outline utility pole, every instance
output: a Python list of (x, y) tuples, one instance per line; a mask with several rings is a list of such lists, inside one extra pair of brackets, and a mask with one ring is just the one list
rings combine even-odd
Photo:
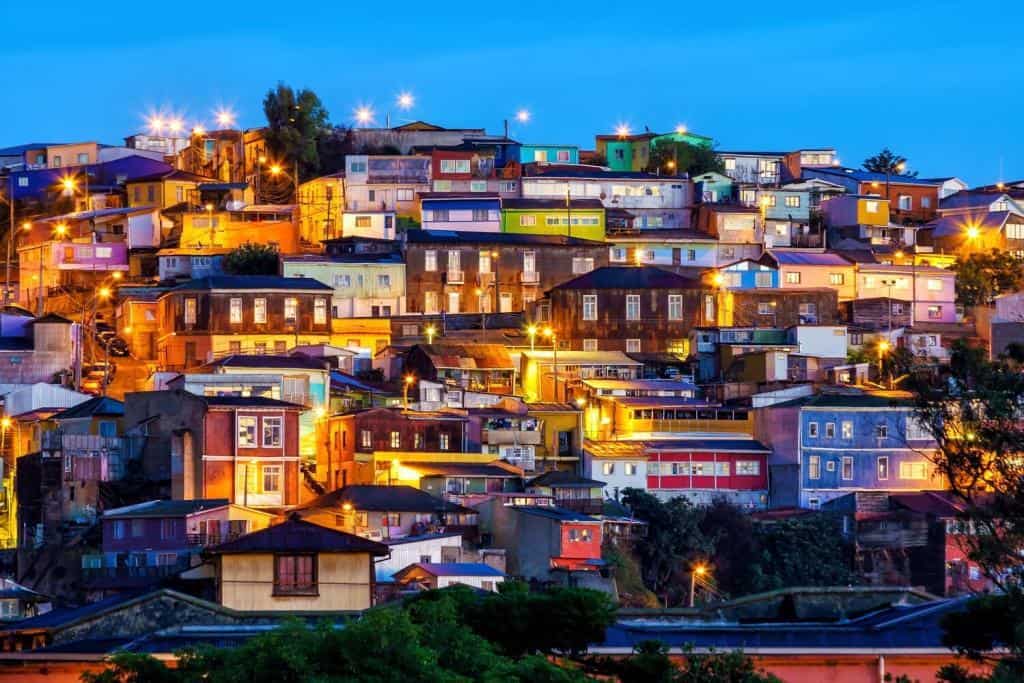
[(13, 171), (8, 171), (8, 178), (9, 184), (7, 196), (9, 209), (8, 236), (5, 276), (5, 286), (3, 298), (3, 302), (6, 306), (10, 301), (11, 278), (10, 273), (11, 269), (15, 223), (14, 176)]

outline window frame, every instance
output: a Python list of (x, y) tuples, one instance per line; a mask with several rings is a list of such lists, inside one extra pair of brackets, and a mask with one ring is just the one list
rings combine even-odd
[[(272, 595), (277, 596), (319, 596), (318, 573), (318, 553), (283, 553), (274, 555), (274, 579)], [(281, 560), (291, 560), (293, 564), (292, 576), (298, 578), (299, 574), (298, 562), (299, 558), (308, 558), (310, 562), (310, 579), (308, 584), (299, 585), (297, 579), (292, 587), (285, 587), (282, 583)]]
[[(282, 416), (263, 416), (262, 423), (260, 432), (261, 436), (260, 442), (263, 448), (282, 448), (284, 441), (284, 421)], [(274, 437), (268, 441), (268, 427), (271, 431), (271, 436), (273, 437), (273, 431), (276, 430), (276, 444)]]

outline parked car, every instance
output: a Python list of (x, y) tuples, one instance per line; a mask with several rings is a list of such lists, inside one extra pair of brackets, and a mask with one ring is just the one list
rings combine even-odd
[(83, 377), (94, 378), (102, 380), (104, 376), (108, 378), (108, 382), (113, 379), (116, 373), (116, 363), (99, 361), (83, 366)]
[(108, 348), (110, 355), (118, 357), (125, 357), (129, 355), (129, 347), (127, 342), (123, 339), (119, 337), (114, 337), (108, 341)]

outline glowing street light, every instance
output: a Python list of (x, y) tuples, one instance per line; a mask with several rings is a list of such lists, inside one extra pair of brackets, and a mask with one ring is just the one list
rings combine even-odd
[(681, 136), (687, 134), (687, 127), (682, 124), (678, 124), (675, 128), (675, 133)]
[(976, 240), (980, 236), (980, 232), (979, 228), (975, 225), (969, 225), (966, 230), (966, 235), (969, 240)]
[(104, 286), (97, 289), (97, 294), (101, 299), (105, 299), (110, 297), (112, 293), (111, 287)]
[(616, 126), (616, 135), (620, 138), (624, 138), (630, 135), (631, 129), (629, 125), (625, 123), (621, 123)]
[(276, 176), (280, 175), (282, 172), (282, 168), (279, 164), (275, 164), (269, 167), (269, 171), (271, 175)]
[(530, 324), (526, 330), (530, 340), (530, 344), (531, 352), (535, 350), (535, 340), (539, 330), (536, 324)]
[(702, 564), (696, 564), (691, 571), (691, 577), (690, 594), (689, 607), (695, 607), (695, 586), (697, 577), (703, 578), (708, 572), (708, 568)]
[(360, 106), (355, 111), (354, 115), (357, 122), (358, 123), (365, 126), (372, 122), (373, 118), (373, 110), (367, 106)]
[(157, 115), (154, 115), (149, 118), (147, 122), (148, 126), (152, 132), (157, 135), (161, 134), (165, 124), (163, 118)]
[(412, 108), (415, 102), (414, 96), (408, 92), (401, 92), (396, 99), (397, 106), (402, 110), (406, 111)]
[(528, 123), (531, 119), (531, 114), (529, 110), (523, 108), (518, 110), (515, 116), (516, 119), (519, 123), (524, 124)]
[(67, 234), (68, 228), (66, 224), (62, 222), (55, 225), (54, 231), (59, 237), (63, 237)]
[(403, 377), (403, 399), (404, 411), (408, 412), (409, 408), (408, 393), (410, 387), (414, 384), (416, 380), (415, 376), (411, 374), (408, 374)]
[(435, 326), (431, 324), (432, 325), (428, 325), (424, 328), (424, 332), (427, 338), (428, 345), (432, 344), (437, 331)]
[(223, 128), (227, 128), (235, 124), (235, 117), (234, 113), (227, 109), (221, 109), (215, 113), (215, 119), (218, 125)]
[(191, 132), (193, 136), (201, 136), (205, 135), (206, 131), (205, 127), (201, 124), (197, 124), (193, 127)]
[(180, 118), (171, 119), (168, 123), (168, 127), (171, 132), (176, 134), (180, 134), (184, 128), (184, 122)]
[(715, 287), (719, 289), (723, 285), (725, 280), (724, 275), (720, 272), (716, 272), (712, 277), (712, 282)]
[(61, 180), (61, 184), (65, 192), (73, 192), (76, 190), (77, 182), (74, 177), (66, 176)]

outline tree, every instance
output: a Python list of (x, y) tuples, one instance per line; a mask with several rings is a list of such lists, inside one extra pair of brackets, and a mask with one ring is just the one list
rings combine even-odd
[(1004, 293), (1018, 291), (1024, 288), (1024, 266), (1021, 259), (1008, 252), (995, 249), (987, 253), (972, 253), (958, 258), (952, 268), (956, 274), (956, 288), (957, 302), (966, 306), (989, 305), (996, 296)]
[(279, 269), (278, 252), (272, 245), (248, 243), (234, 249), (225, 255), (222, 262), (222, 267), (225, 273), (236, 275), (276, 275)]
[(757, 670), (752, 660), (740, 651), (711, 652), (698, 654), (688, 647), (684, 648), (682, 661), (678, 667), (669, 657), (668, 649), (662, 642), (647, 640), (637, 644), (631, 657), (623, 659), (596, 658), (589, 663), (590, 670), (603, 676), (614, 676), (622, 683), (781, 683), (775, 676)]
[(856, 581), (852, 569), (852, 549), (844, 540), (839, 528), (838, 519), (828, 514), (818, 513), (755, 527), (755, 542), (758, 552), (744, 568), (750, 575), (740, 580), (752, 593), (796, 586), (824, 586), (847, 585)]
[[(317, 95), (310, 89), (296, 90), (280, 81), (276, 87), (268, 91), (262, 104), (267, 121), (266, 141), (271, 160), (294, 169), (297, 165), (300, 177), (312, 177), (320, 172), (318, 140), (329, 132), (328, 113)], [(297, 177), (294, 182), (300, 182)]]
[(720, 173), (724, 173), (724, 163), (712, 148), (690, 144), (682, 141), (664, 140), (655, 144), (651, 151), (647, 168), (647, 172), (658, 172), (668, 175), (681, 175), (685, 173), (693, 176), (712, 171)]
[(877, 154), (864, 160), (862, 165), (865, 170), (878, 173), (886, 173), (890, 175), (901, 175), (913, 177), (918, 176), (916, 171), (911, 172), (906, 169), (907, 158), (894, 153), (887, 147)]

